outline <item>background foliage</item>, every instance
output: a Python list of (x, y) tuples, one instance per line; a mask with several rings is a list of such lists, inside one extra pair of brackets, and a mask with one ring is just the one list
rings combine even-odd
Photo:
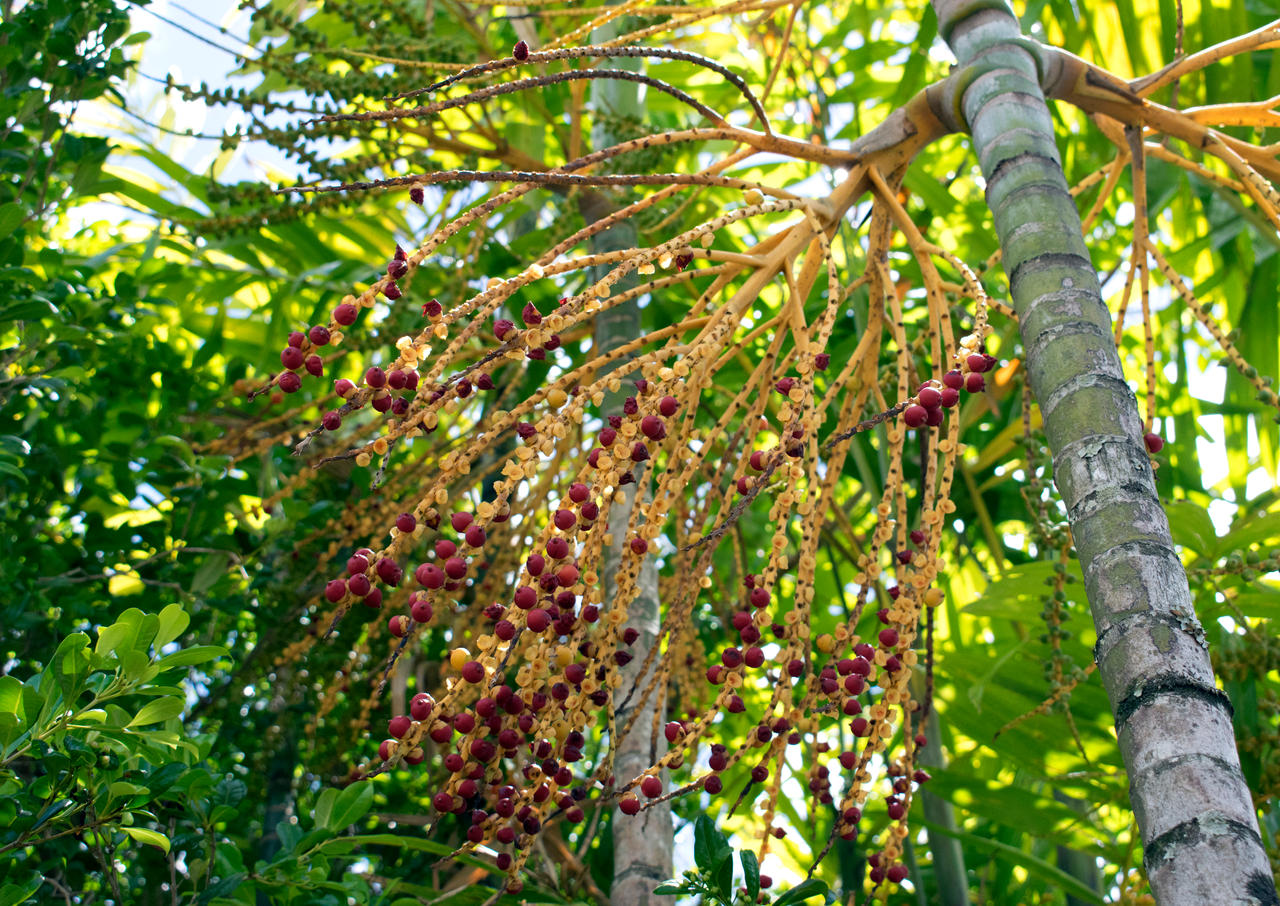
[[(260, 87), (237, 95), (217, 87), (174, 86), (176, 94), (244, 111), (245, 126), (206, 172), (189, 172), (167, 152), (172, 138), (123, 118), (109, 139), (80, 126), (86, 108), (105, 109), (145, 64), (145, 35), (130, 33), (129, 10), (111, 0), (6, 2), (0, 32), (0, 363), (0, 579), (0, 903), (45, 902), (481, 902), (489, 895), (490, 863), (441, 864), (463, 828), (417, 831), (432, 788), (408, 771), (347, 787), (350, 768), (370, 756), (389, 712), (365, 701), (387, 651), (342, 634), (292, 661), (287, 648), (318, 628), (307, 603), (321, 590), (333, 552), (319, 529), (385, 524), (398, 502), (370, 486), (371, 469), (329, 466), (287, 497), (275, 494), (299, 467), (285, 438), (317, 413), (310, 398), (244, 397), (270, 371), (290, 329), (320, 321), (351, 287), (368, 284), (394, 248), (486, 196), (486, 187), (444, 184), (421, 210), (392, 195), (334, 195), (299, 204), (257, 182), (222, 182), (230, 162), (273, 145), (291, 170), (280, 179), (342, 181), (435, 169), (548, 167), (582, 152), (581, 93), (566, 85), (492, 101), (480, 118), (443, 117), (438, 131), (404, 137), (370, 129), (342, 145), (296, 125), (309, 114), (366, 105), (435, 77), (420, 61), (463, 62), (506, 55), (520, 33), (507, 7), (445, 3), (257, 3), (247, 41), (260, 51), (237, 66)], [(933, 768), (928, 790), (956, 807), (954, 832), (915, 818), (912, 882), (890, 902), (934, 902), (936, 840), (959, 840), (975, 902), (1133, 902), (1139, 856), (1105, 694), (1086, 676), (1093, 636), (1071, 560), (1058, 567), (1061, 514), (1028, 498), (1028, 479), (1050, 482), (1038, 437), (1024, 444), (1021, 377), (1013, 370), (963, 410), (964, 457), (934, 662), (941, 740), (951, 766)], [(1236, 718), (1243, 762), (1274, 852), (1277, 831), (1277, 644), (1268, 622), (1280, 610), (1277, 430), (1246, 380), (1228, 368), (1220, 401), (1187, 385), (1217, 379), (1220, 357), (1177, 297), (1159, 296), (1156, 417), (1168, 439), (1158, 475)], [(782, 45), (790, 48), (768, 103), (788, 116), (787, 135), (844, 146), (945, 71), (928, 8), (807, 3), (788, 32), (789, 4), (715, 28), (691, 25), (682, 41), (762, 86)], [(1238, 332), (1238, 349), (1264, 375), (1280, 372), (1276, 234), (1222, 187), (1153, 160), (1149, 174), (1158, 234), (1174, 265)], [(414, 290), (448, 306), (469, 295), (468, 282), (510, 273), (583, 222), (573, 198), (538, 190), (422, 266)], [(1054, 0), (1018, 7), (1029, 32), (1132, 77), (1174, 56), (1173, 2), (1103, 6), (1084, 19)], [(975, 164), (958, 137), (933, 146), (906, 175), (907, 206), (919, 224), (976, 263), (996, 250)], [(608, 812), (592, 834), (531, 861), (525, 896), (536, 902), (581, 902), (610, 887)], [(1240, 56), (1178, 85), (1183, 103), (1280, 94), (1275, 54)], [(826, 527), (814, 633), (841, 620), (854, 571), (850, 548), (864, 505)], [(797, 882), (827, 838), (832, 815), (788, 801), (790, 832), (764, 870)], [(1280, 8), (1263, 0), (1212, 10), (1185, 3), (1186, 48), (1204, 47), (1278, 17)], [(418, 304), (380, 306), (326, 370), (353, 378), (368, 352), (419, 326)], [(1068, 179), (1099, 171), (1112, 148), (1077, 111), (1058, 109)], [(1089, 239), (1100, 273), (1119, 268), (1132, 211), (1123, 182)], [(726, 197), (711, 188), (640, 223), (641, 241), (659, 241), (717, 211)], [(735, 90), (671, 60), (647, 69), (722, 112), (740, 105)], [(882, 485), (887, 463), (873, 434), (866, 434), (845, 480), (851, 501)], [(738, 174), (817, 192), (832, 176), (815, 165), (769, 161)], [(864, 854), (841, 844), (814, 874), (836, 891), (860, 890)], [(614, 123), (617, 133), (677, 127), (687, 114), (651, 92), (641, 121)], [(864, 300), (854, 297), (829, 349), (837, 362), (852, 353)], [(730, 603), (710, 600), (698, 623), (708, 649), (722, 644)], [(701, 149), (655, 151), (630, 168), (680, 173)], [(646, 326), (676, 322), (691, 301), (672, 293), (644, 308)], [(676, 801), (681, 825), (728, 807), (706, 795)], [(582, 23), (581, 13), (537, 13), (532, 27), (547, 37)], [(1135, 321), (1124, 337), (1136, 387), (1142, 378), (1142, 331)], [(999, 319), (993, 352), (1016, 359), (1016, 325)], [(420, 671), (438, 670), (447, 642), (433, 638), (417, 658)], [(766, 547), (771, 527), (743, 522), (743, 547)], [(209, 455), (209, 442), (237, 438), (250, 456)], [(749, 816), (719, 822), (749, 850)], [(1075, 677), (1069, 697), (1009, 728)], [(1081, 871), (1068, 849), (1098, 857), (1098, 871)], [(1005, 279), (997, 266), (981, 275), (997, 297)], [(1057, 613), (1072, 618), (1073, 635), (1050, 630)], [(726, 719), (726, 739), (749, 730)]]

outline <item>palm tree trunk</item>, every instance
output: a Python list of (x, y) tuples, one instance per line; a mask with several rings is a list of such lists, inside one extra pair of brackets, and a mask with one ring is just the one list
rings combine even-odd
[[(609, 741), (614, 750), (614, 774), (621, 783), (637, 776), (666, 753), (666, 740), (661, 734), (651, 737), (657, 709), (663, 706), (659, 689), (641, 704), (641, 694), (658, 662), (642, 677), (640, 673), (650, 649), (657, 643), (660, 621), (657, 565), (652, 557), (646, 557), (637, 578), (638, 594), (629, 606), (626, 626), (640, 633), (631, 648), (633, 661), (619, 668), (621, 682), (617, 694), (629, 703), (617, 710), (616, 723), (619, 730), (634, 716), (631, 733)], [(654, 896), (653, 889), (672, 875), (673, 832), (670, 805), (662, 802), (628, 818), (615, 808), (611, 821), (614, 874), (609, 899), (616, 906), (666, 906), (671, 898)], [(609, 127), (607, 116), (639, 114), (638, 87), (635, 83), (613, 80), (593, 81), (589, 103), (596, 120), (591, 134), (594, 147), (603, 148), (622, 140)], [(625, 531), (634, 506), (644, 503), (641, 491), (649, 482), (638, 473), (636, 483), (624, 486), (624, 501), (610, 505), (607, 518), (614, 535), (614, 545), (606, 553), (603, 574), (606, 602), (615, 594), (615, 577), (621, 563)], [(604, 354), (641, 334), (640, 311), (633, 300), (596, 315), (593, 352)], [(592, 250), (598, 253), (633, 247), (637, 244), (637, 230), (629, 219), (592, 238)], [(607, 196), (600, 191), (583, 194), (579, 206), (588, 224), (611, 213)], [(592, 32), (592, 41), (597, 44), (617, 36), (617, 19)], [(606, 411), (620, 411), (625, 392), (605, 398)], [(636, 61), (619, 60), (611, 65), (623, 68)], [(633, 284), (626, 280), (614, 288), (617, 293)]]
[(1019, 23), (1010, 10), (989, 0), (933, 0), (941, 34), (954, 50), (967, 85), (960, 107), (982, 169), (1020, 327), (1029, 381), (1042, 410), (1057, 485), (1066, 506), (1098, 636), (1095, 655), (1114, 715), (1151, 887), (1159, 906), (1201, 906), (1205, 904), (1277, 904), (1276, 889), (1235, 745), (1229, 700), (1216, 686), (1203, 629), (1196, 618), (1184, 568), (1174, 548), (1143, 441), (1143, 425), (1112, 339), (1112, 319), (1104, 304), (1054, 142), (1053, 128), (1032, 54), (1022, 47)]

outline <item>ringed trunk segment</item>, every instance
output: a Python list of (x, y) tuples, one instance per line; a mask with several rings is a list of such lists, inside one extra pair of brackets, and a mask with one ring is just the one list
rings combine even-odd
[[(1066, 506), (1098, 635), (1095, 655), (1113, 711), (1151, 886), (1160, 906), (1278, 903), (1275, 885), (1236, 750), (1229, 701), (1216, 687), (1203, 630), (1196, 617), (1185, 571), (1173, 545), (1143, 441), (1143, 424), (1112, 339), (1112, 326), (1060, 163), (1041, 79), (1065, 69), (1047, 66), (1004, 3), (989, 0), (933, 0), (941, 30), (959, 60), (955, 113), (970, 133), (984, 176), (1020, 328), (1031, 388), (1040, 404), (1059, 489)], [(1115, 99), (1110, 115), (1149, 105), (1106, 88)]]

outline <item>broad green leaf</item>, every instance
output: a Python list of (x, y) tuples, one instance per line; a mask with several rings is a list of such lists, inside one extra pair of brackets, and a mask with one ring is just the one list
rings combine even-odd
[(705, 875), (710, 876), (726, 853), (732, 854), (727, 840), (710, 817), (704, 814), (698, 816), (695, 822), (694, 837), (694, 857), (697, 868)]
[(159, 659), (156, 664), (160, 671), (180, 667), (192, 666), (198, 664), (224, 656), (229, 652), (223, 646), (205, 645), (182, 649)]
[(0, 206), (0, 240), (10, 236), (22, 221), (26, 213), (23, 205), (17, 202), (11, 202)]
[(744, 880), (748, 893), (748, 902), (754, 903), (759, 893), (760, 879), (760, 872), (758, 860), (754, 852), (749, 849), (744, 849), (739, 852), (739, 858), (743, 870)]
[(684, 886), (673, 880), (669, 880), (664, 882), (654, 889), (653, 893), (657, 895), (676, 895), (684, 893)]
[(159, 621), (156, 635), (152, 643), (157, 650), (178, 638), (186, 629), (190, 622), (190, 617), (180, 604), (173, 603), (166, 606), (158, 615)]
[(0, 906), (15, 906), (24, 902), (34, 896), (44, 883), (43, 877), (37, 873), (23, 881), (15, 883), (6, 883), (0, 890)]
[(153, 700), (144, 705), (140, 711), (129, 722), (127, 726), (132, 727), (161, 722), (180, 715), (185, 707), (185, 701), (176, 698), (166, 697)]
[(0, 714), (12, 714), (16, 715), (21, 712), (22, 700), (22, 684), (17, 678), (10, 675), (0, 676)]
[(822, 896), (825, 902), (829, 902), (830, 889), (825, 882), (815, 878), (810, 878), (803, 881), (795, 887), (779, 896), (774, 902), (774, 906), (790, 906), (801, 903), (815, 896)]
[(333, 831), (343, 830), (363, 817), (373, 805), (375, 791), (372, 782), (357, 782), (341, 791), (334, 805), (327, 828)]
[(157, 847), (167, 854), (170, 848), (170, 842), (167, 836), (154, 830), (138, 827), (127, 827), (122, 828), (127, 835), (139, 842)]
[(339, 790), (330, 787), (323, 790), (317, 799), (313, 817), (316, 826), (328, 828), (331, 815), (339, 794)]
[(1212, 520), (1205, 509), (1187, 500), (1176, 500), (1165, 503), (1165, 510), (1168, 517), (1172, 536), (1176, 544), (1207, 557), (1212, 557), (1218, 546), (1218, 540)]
[(148, 793), (148, 789), (126, 781), (115, 781), (110, 784), (109, 789), (109, 794), (111, 798), (118, 798), (122, 796), (130, 796)]

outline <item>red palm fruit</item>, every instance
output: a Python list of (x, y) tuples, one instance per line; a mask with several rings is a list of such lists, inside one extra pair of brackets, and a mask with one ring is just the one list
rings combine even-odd
[(522, 308), (521, 316), (523, 323), (529, 326), (534, 326), (542, 323), (542, 317), (540, 313), (533, 303), (529, 302)]
[(527, 559), (526, 563), (530, 575), (536, 577), (542, 573), (545, 567), (545, 559), (541, 554), (533, 553)]
[(328, 582), (325, 588), (325, 596), (331, 603), (335, 603), (340, 600), (345, 596), (347, 589), (347, 583), (341, 579), (335, 579)]
[(665, 396), (659, 402), (659, 411), (661, 415), (668, 418), (675, 414), (679, 407), (679, 402), (674, 396)]
[(539, 608), (534, 608), (528, 612), (526, 620), (527, 624), (532, 631), (537, 632), (543, 632), (550, 626), (551, 620), (546, 611)]
[(959, 390), (964, 386), (965, 380), (964, 376), (959, 370), (951, 370), (944, 374), (942, 379), (944, 386), (952, 389)]
[(498, 319), (494, 324), (493, 330), (497, 339), (501, 341), (515, 328), (514, 322), (508, 319)]
[(450, 515), (450, 523), (455, 532), (464, 532), (473, 520), (472, 514), (465, 512), (456, 512)]
[(397, 257), (391, 259), (388, 263), (386, 269), (386, 273), (393, 280), (397, 280), (403, 277), (408, 271), (408, 264), (406, 260), (402, 258)]
[(304, 355), (301, 349), (291, 345), (284, 348), (280, 354), (280, 359), (283, 366), (288, 369), (295, 369), (303, 366)]
[(394, 281), (391, 281), (384, 287), (383, 292), (387, 299), (394, 301), (402, 297), (402, 291)]
[(641, 431), (647, 437), (653, 440), (660, 440), (666, 436), (666, 431), (665, 424), (659, 416), (653, 415), (647, 415), (641, 421)]
[(944, 417), (944, 410), (940, 407), (926, 409), (927, 413), (926, 424), (931, 427), (935, 427), (943, 423)]
[(556, 575), (561, 587), (569, 588), (575, 584), (579, 577), (579, 571), (577, 567), (572, 564), (566, 564), (561, 566)]
[(529, 46), (525, 40), (519, 40), (514, 46), (512, 52), (512, 56), (515, 60), (520, 61), (528, 60), (529, 52)]
[(412, 721), (408, 716), (402, 715), (391, 718), (388, 726), (389, 734), (397, 739), (403, 738), (412, 726)]
[(333, 314), (333, 318), (336, 323), (343, 326), (348, 326), (354, 323), (358, 316), (358, 309), (355, 305), (348, 303), (343, 303), (334, 308)]
[(400, 571), (398, 566), (395, 561), (389, 558), (383, 558), (378, 560), (375, 566), (375, 570), (378, 576), (385, 582), (391, 584), (395, 584), (392, 580), (396, 578), (396, 574)]
[(913, 428), (918, 428), (926, 423), (928, 416), (928, 411), (922, 406), (916, 404), (912, 404), (905, 409), (903, 413), (903, 419), (907, 426)]
[(554, 560), (562, 559), (568, 555), (569, 551), (569, 545), (566, 539), (557, 536), (549, 539), (545, 547), (547, 554)]
[(648, 549), (648, 544), (643, 538), (639, 537), (631, 538), (630, 547), (633, 553), (638, 555), (646, 553)]
[(662, 782), (658, 777), (650, 775), (645, 777), (641, 782), (640, 787), (642, 793), (647, 797), (651, 799), (659, 797), (662, 793)]
[(419, 693), (413, 697), (410, 703), (410, 713), (414, 720), (424, 720), (429, 717), (434, 706), (434, 700), (428, 693)]
[(640, 811), (640, 803), (638, 798), (633, 794), (628, 793), (622, 797), (619, 803), (619, 809), (624, 815), (633, 816)]
[(815, 356), (814, 363), (816, 369), (820, 371), (824, 371), (828, 368), (830, 361), (830, 355), (827, 353), (820, 353)]
[(970, 373), (965, 380), (965, 389), (971, 393), (977, 393), (982, 391), (985, 387), (985, 380), (981, 374), (977, 373)]
[(311, 343), (315, 346), (322, 346), (327, 345), (330, 341), (330, 332), (327, 327), (320, 325), (315, 325), (310, 328), (308, 335)]
[(617, 430), (611, 427), (606, 427), (600, 432), (599, 439), (601, 446), (608, 447), (612, 445), (616, 439), (617, 435)]
[(416, 600), (411, 606), (410, 615), (414, 622), (421, 623), (429, 623), (433, 615), (433, 609), (430, 603), (425, 598)]
[(940, 391), (941, 405), (944, 408), (951, 408), (955, 406), (959, 399), (959, 391), (951, 387), (945, 387)]
[(483, 665), (476, 661), (468, 661), (463, 666), (461, 673), (463, 679), (470, 683), (477, 684), (481, 682), (484, 678), (485, 671)]
[(965, 363), (971, 373), (982, 373), (986, 371), (988, 366), (987, 357), (981, 354), (971, 354), (966, 358)]
[(518, 587), (514, 594), (514, 602), (519, 609), (526, 610), (532, 608), (537, 601), (537, 591), (531, 586), (526, 585)]
[(486, 534), (483, 528), (476, 524), (472, 524), (466, 530), (464, 537), (467, 544), (471, 547), (477, 548), (483, 546), (486, 539)]
[(417, 525), (416, 518), (412, 513), (401, 513), (396, 520), (396, 526), (400, 532), (406, 534), (411, 533), (415, 530)]
[(553, 521), (557, 528), (563, 531), (567, 531), (573, 527), (576, 523), (576, 517), (572, 510), (565, 509), (559, 509), (554, 513)]
[(288, 337), (287, 345), (294, 348), (301, 347), (305, 341), (305, 335), (299, 331), (291, 331)]
[(935, 408), (941, 405), (942, 400), (940, 391), (932, 386), (925, 386), (919, 392), (917, 397), (918, 403), (926, 408)]
[(398, 615), (390, 618), (388, 622), (388, 629), (391, 634), (398, 638), (404, 638), (408, 633), (410, 622), (409, 618), (402, 615)]
[(340, 398), (347, 398), (355, 388), (354, 382), (344, 378), (345, 379), (339, 379), (334, 382), (334, 391)]
[(347, 583), (348, 590), (352, 593), (360, 597), (364, 597), (371, 590), (372, 586), (368, 578), (363, 574), (358, 574), (351, 577)]
[(301, 382), (300, 378), (295, 372), (287, 371), (280, 376), (278, 388), (285, 393), (295, 393), (301, 386)]
[(375, 389), (383, 387), (386, 383), (387, 378), (386, 373), (380, 368), (376, 366), (370, 368), (366, 371), (364, 379), (366, 384)]
[(1144, 443), (1149, 453), (1155, 454), (1161, 451), (1164, 445), (1164, 441), (1161, 436), (1153, 432), (1149, 432), (1144, 435)]

